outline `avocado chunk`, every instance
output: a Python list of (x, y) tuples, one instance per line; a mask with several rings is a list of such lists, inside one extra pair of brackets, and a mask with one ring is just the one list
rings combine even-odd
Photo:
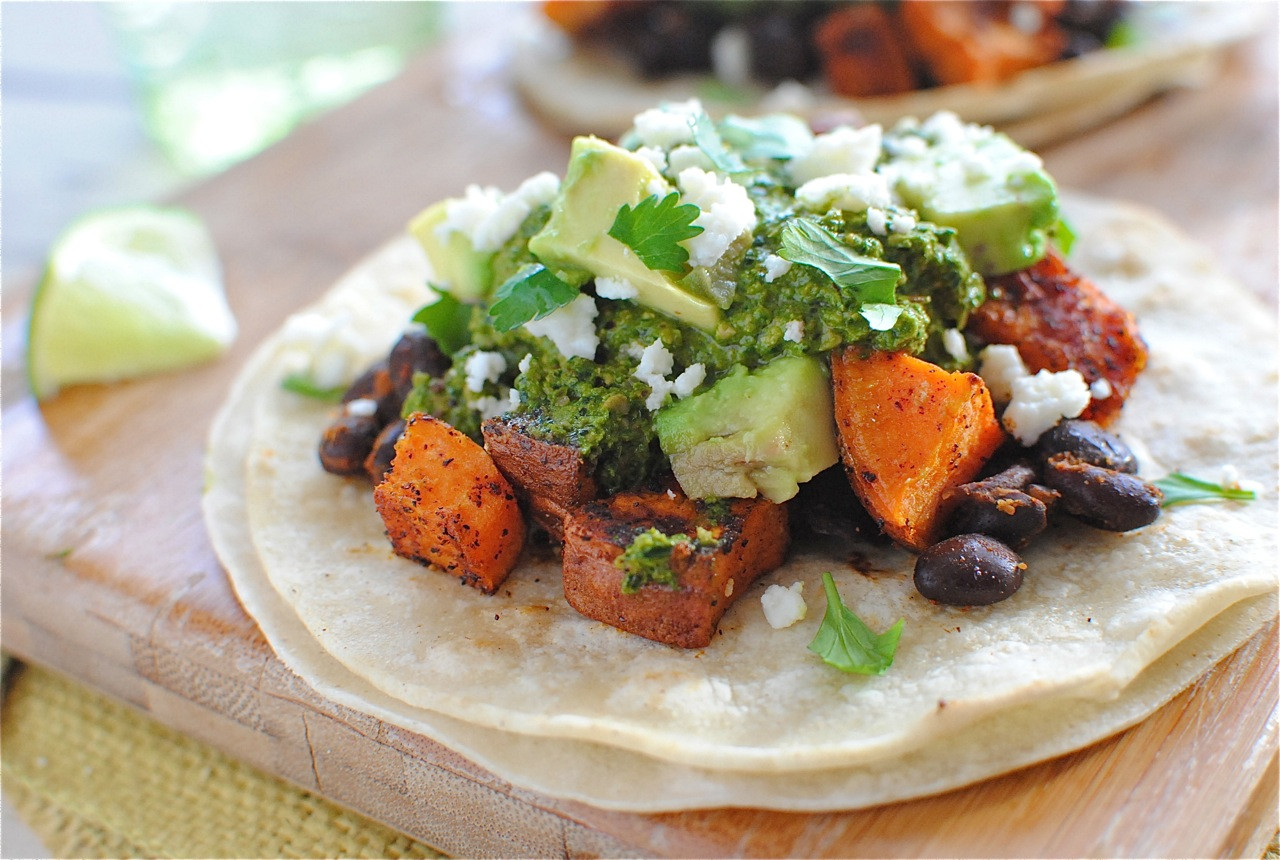
[[(712, 303), (683, 289), (666, 273), (650, 269), (624, 244), (608, 234), (622, 205), (634, 206), (651, 195), (651, 185), (665, 180), (649, 162), (628, 151), (591, 136), (574, 138), (566, 176), (546, 227), (529, 241), (529, 250), (549, 268), (588, 273), (592, 276), (626, 279), (639, 291), (633, 301), (710, 332), (715, 330), (719, 320), (719, 309)], [(583, 281), (566, 276), (570, 282)]]
[(965, 126), (935, 136), (921, 152), (899, 158), (892, 170), (895, 189), (902, 200), (927, 220), (956, 230), (958, 240), (976, 270), (987, 277), (1027, 268), (1044, 257), (1051, 232), (1059, 219), (1057, 188), (1038, 158), (1004, 135), (983, 127)]
[(408, 229), (425, 251), (433, 272), (432, 283), (460, 301), (476, 303), (486, 299), (492, 285), (492, 269), (495, 253), (477, 251), (464, 233), (452, 230), (442, 235), (437, 230), (446, 220), (449, 200), (443, 200), (427, 208), (410, 222)]
[(693, 498), (762, 496), (778, 504), (795, 496), (799, 485), (839, 461), (830, 381), (822, 362), (812, 357), (790, 355), (749, 373), (741, 364), (706, 391), (676, 403), (658, 412), (654, 424), (662, 450), (670, 460), (674, 473), (684, 492)]

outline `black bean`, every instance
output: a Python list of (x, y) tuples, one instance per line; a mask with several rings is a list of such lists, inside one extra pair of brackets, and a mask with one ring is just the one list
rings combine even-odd
[(854, 549), (859, 543), (884, 541), (883, 533), (854, 492), (842, 466), (838, 464), (825, 470), (801, 486), (793, 502), (793, 521), (814, 537), (832, 544), (835, 551), (844, 552)]
[(1136, 476), (1086, 463), (1070, 454), (1062, 452), (1048, 459), (1044, 477), (1046, 485), (1061, 494), (1061, 508), (1086, 523), (1100, 529), (1121, 532), (1136, 529), (1149, 524), (1159, 517), (1163, 496), (1161, 491)]
[(1056, 454), (1067, 453), (1088, 464), (1130, 474), (1136, 473), (1138, 468), (1137, 459), (1133, 452), (1119, 437), (1104, 430), (1096, 423), (1088, 420), (1071, 419), (1060, 422), (1040, 437), (1036, 449), (1045, 461)]
[(375, 401), (380, 426), (399, 417), (399, 413), (404, 397), (395, 390), (389, 371), (389, 361), (383, 360), (373, 365), (353, 383), (344, 394), (342, 400), (344, 404), (357, 399), (366, 399)]
[(391, 381), (401, 400), (407, 397), (413, 387), (413, 373), (424, 372), (433, 377), (440, 377), (451, 367), (451, 360), (425, 331), (411, 331), (405, 333), (392, 348), (388, 360), (388, 369)]
[(954, 505), (946, 526), (947, 534), (977, 533), (993, 537), (1015, 548), (1024, 547), (1030, 539), (1044, 530), (1047, 525), (1047, 507), (1044, 502), (1019, 489), (986, 485), (980, 482), (959, 487), (949, 495), (949, 503)]
[(810, 33), (811, 16), (796, 13), (790, 5), (767, 8), (762, 13), (750, 15), (744, 21), (749, 43), (751, 70), (755, 77), (767, 84), (776, 84), (787, 79), (805, 81), (818, 72), (819, 62), (815, 44)]
[(364, 465), (366, 471), (375, 484), (381, 482), (385, 474), (391, 467), (395, 452), (395, 444), (403, 435), (407, 422), (402, 419), (397, 419), (384, 427), (376, 438), (368, 455), (365, 460)]
[(382, 427), (376, 415), (354, 415), (344, 411), (324, 431), (319, 448), (319, 457), (324, 470), (339, 475), (354, 475), (365, 474), (364, 464)]
[(987, 605), (1009, 598), (1021, 585), (1026, 565), (1012, 549), (994, 538), (978, 534), (965, 534), (949, 538), (930, 547), (920, 554), (915, 565), (914, 584), (923, 597), (945, 604), (961, 606)]
[(641, 12), (639, 19), (628, 32), (629, 48), (642, 76), (652, 78), (683, 71), (704, 71), (711, 68), (711, 46), (719, 23), (700, 16), (692, 4), (660, 2), (637, 5)]

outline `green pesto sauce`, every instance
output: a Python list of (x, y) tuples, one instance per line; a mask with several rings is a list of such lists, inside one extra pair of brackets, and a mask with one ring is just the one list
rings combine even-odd
[[(640, 484), (668, 466), (658, 445), (646, 399), (650, 386), (633, 376), (639, 350), (659, 339), (674, 356), (676, 373), (699, 362), (707, 368), (705, 388), (739, 364), (752, 369), (784, 355), (825, 354), (844, 345), (861, 344), (874, 350), (911, 352), (948, 368), (958, 365), (941, 347), (941, 332), (959, 326), (986, 295), (982, 278), (970, 269), (952, 230), (921, 221), (910, 233), (877, 237), (868, 229), (865, 216), (828, 212), (819, 222), (863, 255), (898, 263), (905, 275), (896, 292), (902, 313), (889, 331), (872, 331), (855, 297), (812, 267), (797, 263), (771, 283), (765, 281), (764, 258), (779, 251), (782, 227), (797, 211), (787, 191), (763, 177), (749, 189), (757, 206), (759, 225), (732, 272), (731, 298), (714, 335), (632, 302), (597, 299), (600, 344), (595, 361), (563, 357), (549, 340), (528, 334), (522, 327), (506, 333), (495, 332), (482, 308), (477, 308), (471, 323), (472, 343), (455, 356), (453, 368), (440, 379), (418, 378), (405, 409), (421, 408), (479, 440), (481, 419), (474, 406), (477, 398), (498, 396), (512, 384), (521, 396), (520, 406), (506, 417), (539, 440), (575, 446), (595, 468), (603, 492), (611, 494)], [(496, 255), (493, 265), (495, 288), (534, 258), (526, 243), (547, 221), (550, 209), (542, 207), (528, 217), (515, 237)], [(479, 393), (466, 391), (462, 367), (467, 355), (477, 349), (502, 352), (509, 370)], [(783, 338), (791, 321), (804, 324), (800, 343)], [(518, 373), (517, 366), (527, 353), (533, 356), (528, 372)]]
[(638, 533), (626, 548), (614, 561), (614, 566), (624, 574), (621, 586), (622, 594), (633, 594), (646, 585), (658, 585), (670, 588), (677, 588), (678, 580), (669, 562), (676, 547), (684, 543), (695, 549), (715, 547), (718, 542), (714, 533), (699, 526), (694, 537), (686, 534), (667, 535), (655, 527)]

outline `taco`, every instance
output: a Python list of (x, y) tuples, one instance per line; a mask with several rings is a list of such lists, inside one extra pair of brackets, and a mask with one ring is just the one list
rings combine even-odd
[[(522, 96), (543, 117), (568, 133), (622, 134), (636, 113), (661, 101), (699, 97), (713, 114), (792, 111), (822, 124), (855, 113), (865, 121), (888, 123), (904, 116), (925, 116), (946, 108), (971, 121), (995, 125), (1026, 146), (1039, 147), (1110, 120), (1162, 91), (1197, 83), (1213, 72), (1224, 48), (1257, 31), (1256, 11), (1247, 4), (1087, 3), (1045, 4), (1029, 15), (1026, 3), (919, 2), (900, 4), (857, 3), (709, 4), (547, 3), (546, 20), (534, 22), (512, 53), (512, 76)], [(694, 20), (691, 25), (670, 33), (675, 17)]]
[[(924, 598), (912, 581), (914, 533), (894, 533), (898, 543), (839, 544), (812, 534), (795, 542), (780, 566), (745, 579), (708, 646), (689, 651), (645, 639), (582, 615), (565, 601), (561, 559), (526, 550), (506, 579), (492, 588), (470, 588), (393, 550), (365, 477), (334, 477), (316, 464), (317, 441), (334, 421), (333, 407), (280, 386), (302, 374), (314, 389), (379, 362), (420, 307), (458, 370), (417, 375), (410, 401), (479, 436), (480, 409), (516, 418), (554, 384), (540, 362), (574, 362), (550, 335), (518, 334), (529, 358), (467, 359), (506, 349), (492, 329), (495, 299), (483, 291), (470, 311), (457, 286), (480, 269), (474, 254), (448, 272), (455, 308), (426, 285), (442, 279), (408, 238), (382, 250), (261, 347), (214, 428), (206, 509), (213, 539), (239, 593), (285, 661), (324, 691), (469, 750), (500, 773), (555, 793), (635, 808), (767, 803), (764, 787), (777, 779), (781, 808), (836, 808), (940, 790), (1091, 742), (1136, 721), (1193, 679), (1206, 654), (1224, 654), (1275, 611), (1274, 494), (1252, 502), (1178, 506), (1133, 532), (1103, 532), (1073, 519), (1058, 519), (1023, 550), (1023, 586), (992, 605), (951, 608)], [(1069, 263), (1139, 318), (1150, 359), (1136, 378), (1102, 368), (1090, 404), (1125, 395), (1124, 408), (1104, 416), (1135, 452), (1140, 475), (1219, 475), (1225, 462), (1255, 480), (1275, 476), (1274, 329), (1243, 291), (1215, 273), (1211, 259), (1151, 215), (1112, 204), (1069, 198), (1061, 209), (1077, 237)], [(895, 278), (894, 291), (860, 303), (850, 343), (921, 355), (963, 377), (964, 354), (954, 336), (992, 302), (965, 291), (976, 260), (997, 284), (1044, 262), (1052, 229), (1062, 238), (1056, 191), (1046, 176), (1039, 187), (1053, 205), (1028, 222), (1024, 205), (1005, 215), (1044, 241), (1001, 246), (987, 220), (945, 229), (891, 199), (883, 210), (814, 196), (816, 210), (790, 211), (773, 226), (809, 222), (859, 245), (861, 272), (883, 270), (895, 218), (901, 237), (932, 236), (930, 260), (946, 259), (952, 290), (974, 306), (931, 314), (944, 299)], [(774, 325), (773, 347), (793, 358), (810, 353), (794, 332), (784, 290), (811, 287), (810, 263), (790, 261), (796, 275), (775, 274), (760, 327), (725, 366), (708, 353), (704, 377), (681, 400), (672, 392), (693, 355), (672, 355), (671, 367), (634, 376), (632, 407), (660, 415), (730, 381), (773, 363), (761, 331)], [(887, 631), (902, 618), (901, 637), (883, 674), (846, 675), (812, 654), (827, 573), (869, 631)], [(777, 148), (800, 128), (786, 119), (734, 139), (743, 124), (709, 124), (687, 113), (702, 142), (672, 158), (720, 159), (763, 199), (779, 193), (750, 161), (803, 172), (803, 160), (777, 157)], [(575, 186), (568, 178), (551, 193), (530, 184), (515, 217), (500, 205), (484, 210), (510, 223), (507, 249), (487, 252), (489, 289), (510, 282), (506, 298), (531, 276), (526, 252)], [(623, 446), (598, 438), (590, 473), (599, 493), (617, 495), (663, 475), (671, 453), (631, 435)], [(702, 788), (685, 797), (608, 797), (590, 763), (612, 762), (651, 775), (689, 768)], [(922, 155), (951, 132), (986, 141), (990, 133), (942, 119), (885, 133), (868, 165), (886, 168), (885, 146)], [(775, 630), (760, 602), (768, 587), (798, 584), (809, 617)], [(697, 315), (706, 306), (734, 321), (733, 297), (715, 299), (714, 259), (677, 309)], [(632, 305), (626, 289), (597, 273), (561, 304)], [(530, 749), (549, 744), (583, 766), (561, 780), (529, 773)], [(636, 162), (639, 140), (623, 162), (646, 176), (635, 201), (608, 203), (615, 212), (668, 198)], [(771, 240), (748, 246), (726, 228), (721, 253), (763, 264)], [(1025, 190), (1043, 171), (1025, 152), (1006, 150), (1020, 166), (1001, 179)], [(428, 225), (511, 197), (474, 189), (471, 208), (427, 210)], [(697, 341), (681, 318), (649, 308), (638, 312), (653, 326)], [(469, 318), (473, 343), (450, 348), (444, 310)], [(818, 455), (788, 472), (793, 495), (830, 464)], [(788, 506), (775, 469), (752, 485), (771, 504)], [(951, 772), (929, 771), (933, 753), (959, 737)], [(523, 514), (553, 527), (562, 512), (531, 507), (525, 494)], [(340, 418), (378, 410), (377, 398), (361, 396)], [(995, 751), (983, 740), (1005, 730), (1022, 740)], [(948, 472), (935, 501), (974, 476)], [(814, 354), (829, 356), (850, 346), (810, 341)], [(860, 501), (888, 523), (883, 503), (864, 491)], [(663, 494), (689, 490), (678, 472)], [(613, 330), (637, 324), (614, 309)], [(454, 236), (432, 228), (426, 243)], [(581, 150), (613, 153), (598, 140)], [(558, 262), (561, 283), (574, 274)]]

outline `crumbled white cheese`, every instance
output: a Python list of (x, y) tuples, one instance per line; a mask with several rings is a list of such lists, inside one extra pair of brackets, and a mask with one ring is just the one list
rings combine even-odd
[(649, 162), (657, 172), (662, 173), (666, 171), (668, 164), (667, 154), (663, 149), (652, 146), (641, 146), (634, 151), (635, 155)]
[(651, 344), (643, 348), (639, 361), (639, 365), (634, 373), (636, 377), (646, 380), (651, 376), (664, 377), (674, 368), (674, 357), (659, 338)]
[(696, 363), (686, 368), (683, 372), (676, 377), (672, 384), (672, 393), (677, 397), (682, 399), (691, 395), (706, 378), (706, 369), (704, 363)]
[(499, 352), (477, 351), (467, 357), (464, 364), (465, 383), (467, 390), (478, 393), (482, 391), (486, 382), (496, 382), (507, 367), (505, 358)]
[(685, 102), (665, 104), (657, 108), (648, 109), (634, 117), (633, 126), (635, 137), (641, 145), (657, 147), (668, 150), (679, 144), (692, 143), (694, 139), (692, 121), (702, 110), (702, 104), (696, 99), (691, 99)]
[(1109, 398), (1113, 394), (1113, 390), (1109, 381), (1105, 378), (1099, 378), (1090, 383), (1089, 388), (1092, 399), (1099, 400), (1104, 400)]
[(521, 374), (528, 372), (531, 366), (533, 358), (532, 353), (526, 353), (524, 357), (520, 361), (517, 366), (518, 370)]
[(646, 186), (646, 194), (650, 196), (656, 196), (660, 198), (665, 198), (673, 190), (667, 181), (661, 177), (655, 177), (650, 180)]
[(552, 341), (565, 358), (579, 357), (593, 359), (600, 340), (594, 325), (597, 309), (593, 299), (588, 294), (581, 294), (568, 304), (557, 309), (541, 319), (524, 323), (524, 329), (536, 336), (545, 336)]
[(1012, 384), (1015, 379), (1026, 377), (1029, 373), (1016, 347), (1011, 345), (994, 344), (986, 347), (979, 354), (979, 363), (978, 374), (984, 381), (996, 405), (1008, 403), (1012, 396)]
[(1236, 466), (1232, 464), (1227, 464), (1222, 467), (1219, 482), (1224, 489), (1229, 489), (1251, 491), (1257, 494), (1261, 495), (1264, 489), (1263, 484), (1256, 481), (1242, 479)]
[(893, 216), (891, 222), (889, 229), (896, 234), (907, 234), (914, 230), (917, 225), (915, 217), (908, 213), (898, 213)]
[(468, 186), (463, 197), (449, 200), (446, 204), (444, 220), (436, 228), (437, 235), (443, 239), (455, 232), (465, 234), (476, 250), (484, 252), (496, 251), (512, 237), (529, 214), (534, 208), (551, 202), (559, 191), (559, 178), (549, 172), (543, 172), (527, 179), (512, 194), (505, 194), (495, 187)]
[(888, 232), (888, 222), (887, 215), (882, 209), (875, 207), (869, 207), (866, 211), (866, 216), (868, 228), (876, 235), (881, 236), (886, 236)]
[(817, 178), (833, 174), (856, 174), (870, 172), (880, 158), (882, 143), (882, 130), (880, 125), (874, 124), (857, 129), (842, 125), (828, 133), (815, 136), (812, 146), (808, 152), (797, 155), (789, 164), (789, 171), (794, 182), (800, 186)]
[(781, 82), (772, 90), (764, 95), (759, 102), (759, 108), (762, 113), (781, 113), (804, 114), (816, 103), (817, 97), (811, 88), (800, 82), (790, 79)]
[(634, 283), (624, 278), (616, 278), (598, 275), (595, 279), (596, 294), (601, 298), (617, 300), (622, 300), (635, 298), (639, 292)]
[(674, 357), (659, 338), (643, 349), (634, 376), (650, 386), (650, 393), (645, 402), (646, 408), (652, 412), (659, 408), (673, 388), (673, 383), (666, 378), (674, 367)]
[(928, 149), (928, 143), (920, 137), (912, 135), (908, 135), (885, 141), (885, 148), (893, 157), (918, 157), (924, 155)]
[(513, 411), (517, 409), (521, 402), (521, 393), (515, 388), (513, 387), (508, 390), (508, 400), (507, 411)]
[(505, 397), (484, 396), (471, 401), (471, 406), (479, 413), (482, 420), (499, 417), (507, 411), (510, 404), (509, 399)]
[(789, 587), (776, 584), (770, 585), (761, 596), (761, 602), (766, 620), (773, 629), (783, 629), (803, 620), (807, 614), (807, 606), (802, 594), (803, 583), (798, 581)]
[(970, 357), (964, 337), (958, 329), (952, 328), (944, 331), (942, 335), (942, 344), (947, 353), (958, 362), (968, 362)]
[(345, 405), (345, 410), (348, 415), (359, 417), (372, 417), (377, 413), (378, 405), (376, 400), (369, 398), (358, 398), (348, 401)]
[(666, 173), (671, 176), (678, 177), (681, 172), (690, 168), (697, 168), (708, 171), (714, 171), (714, 165), (710, 158), (699, 147), (690, 145), (681, 145), (673, 148), (668, 157), (668, 167)]
[(367, 338), (362, 337), (363, 328), (356, 319), (345, 313), (327, 320), (314, 311), (293, 315), (285, 324), (282, 339), (286, 349), (286, 364), (287, 372), (300, 374), (319, 389), (347, 388), (369, 364), (369, 358), (376, 350)]
[(765, 271), (764, 282), (771, 283), (786, 274), (791, 268), (793, 262), (774, 254), (768, 254), (763, 262)]
[(1075, 370), (1052, 372), (1042, 369), (1036, 375), (1017, 378), (1012, 383), (1012, 397), (1002, 416), (1004, 427), (1025, 446), (1033, 445), (1042, 434), (1050, 429), (1062, 418), (1075, 418), (1089, 405), (1089, 389), (1081, 374)]
[(701, 213), (692, 223), (703, 228), (702, 233), (681, 243), (690, 251), (690, 263), (694, 266), (710, 266), (716, 263), (735, 240), (754, 229), (757, 223), (756, 209), (745, 188), (727, 179), (696, 167), (689, 167), (679, 173), (677, 182), (683, 194), (682, 201), (699, 206)]
[(1034, 3), (1028, 2), (1015, 2), (1010, 7), (1008, 13), (1008, 19), (1015, 29), (1026, 35), (1031, 36), (1039, 34), (1044, 27), (1045, 19), (1044, 15)]
[[(937, 144), (950, 146), (959, 144), (967, 140), (972, 140), (983, 127), (972, 125), (966, 125), (955, 112), (942, 110), (935, 113), (926, 119), (920, 126), (920, 130), (928, 137), (933, 139)], [(987, 129), (986, 137), (991, 131)]]
[(803, 184), (796, 190), (796, 199), (802, 206), (813, 211), (825, 211), (832, 208), (853, 212), (861, 212), (873, 207), (884, 209), (890, 205), (891, 199), (888, 183), (884, 176), (876, 173), (866, 173), (856, 174), (842, 173), (818, 177)]
[(795, 343), (802, 343), (804, 335), (804, 323), (800, 320), (792, 320), (787, 322), (784, 329), (783, 340)]
[(740, 25), (731, 25), (720, 29), (713, 38), (710, 48), (712, 68), (716, 78), (730, 86), (748, 86), (752, 80), (750, 40), (746, 28)]

